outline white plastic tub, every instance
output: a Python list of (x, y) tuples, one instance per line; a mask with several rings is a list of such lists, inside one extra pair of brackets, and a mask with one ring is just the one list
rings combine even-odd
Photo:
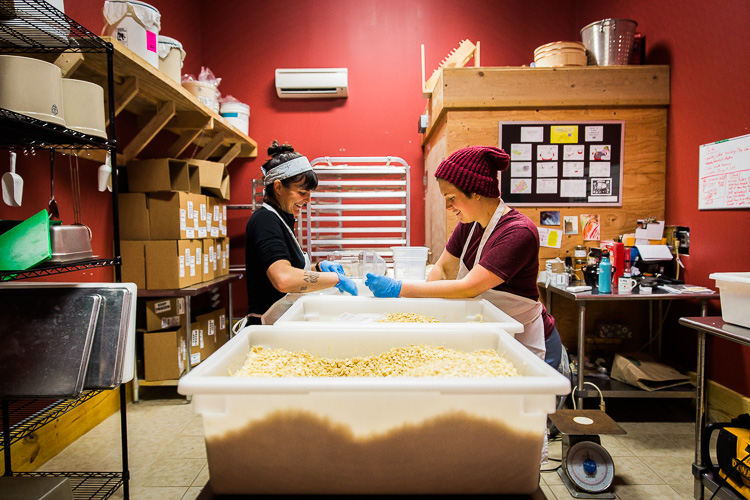
[(420, 246), (404, 247), (397, 247), (390, 247), (393, 253), (394, 271), (394, 279), (410, 279), (425, 280), (426, 268), (429, 248)]
[[(249, 326), (179, 381), (178, 392), (192, 396), (192, 405), (203, 421), (211, 487), (218, 494), (338, 494), (410, 494), (469, 493), (530, 494), (538, 488), (540, 461), (548, 414), (555, 411), (556, 396), (570, 393), (570, 382), (498, 327), (478, 324), (458, 332), (446, 325), (420, 330), (395, 326), (387, 330), (369, 327), (336, 329), (320, 326)], [(293, 350), (328, 357), (366, 356), (413, 344), (441, 345), (466, 351), (492, 347), (514, 363), (522, 376), (509, 378), (392, 377), (388, 378), (350, 377), (239, 378), (227, 376), (242, 366), (252, 345)]]
[(136, 0), (106, 0), (103, 7), (103, 14), (105, 22), (104, 32), (127, 47), (136, 54), (157, 68), (159, 67), (158, 44), (158, 38), (161, 25), (161, 14), (156, 8), (147, 3)]
[(249, 105), (239, 102), (223, 102), (220, 106), (220, 114), (228, 123), (242, 132), (247, 136), (249, 129), (249, 123), (250, 109)]
[[(394, 327), (394, 323), (376, 323), (385, 313), (410, 313), (427, 315), (435, 318), (441, 323), (468, 323), (472, 324), (481, 323), (499, 326), (509, 333), (514, 334), (523, 332), (523, 325), (485, 299), (398, 298), (374, 298), (371, 293), (366, 297), (343, 295), (301, 295), (288, 310), (276, 320), (275, 324), (307, 322), (321, 322), (331, 324), (355, 324), (359, 325), (370, 324), (386, 328)], [(425, 326), (425, 323), (413, 323), (406, 326)]]
[(750, 309), (747, 308), (750, 303), (750, 272), (731, 272), (727, 273), (712, 273), (708, 278), (716, 280), (716, 285), (720, 290), (720, 298), (722, 313), (722, 319), (726, 322), (749, 328), (750, 328)]
[(181, 72), (186, 54), (181, 43), (170, 37), (160, 35), (158, 38), (158, 49), (159, 61), (158, 65), (159, 69), (173, 80), (179, 84), (181, 81)]

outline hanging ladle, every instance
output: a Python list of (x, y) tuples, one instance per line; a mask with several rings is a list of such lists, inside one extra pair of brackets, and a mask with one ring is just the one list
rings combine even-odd
[(59, 219), (59, 210), (54, 195), (54, 161), (51, 162), (51, 197), (48, 204), (49, 219)]

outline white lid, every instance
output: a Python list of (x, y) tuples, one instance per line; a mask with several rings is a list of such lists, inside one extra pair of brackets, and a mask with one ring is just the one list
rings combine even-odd
[(181, 56), (181, 61), (184, 61), (186, 54), (181, 43), (177, 40), (167, 36), (159, 35), (158, 38), (158, 54), (161, 59), (163, 59), (167, 57), (172, 49), (179, 49)]
[(710, 279), (727, 281), (728, 282), (736, 282), (750, 284), (750, 272), (728, 272), (726, 273), (713, 273), (709, 275)]

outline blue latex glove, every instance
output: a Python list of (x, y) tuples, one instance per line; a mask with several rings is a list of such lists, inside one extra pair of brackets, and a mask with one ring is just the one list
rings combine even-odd
[(343, 267), (340, 264), (326, 260), (324, 260), (319, 263), (319, 267), (322, 272), (335, 272), (341, 275), (345, 274)]
[(347, 292), (354, 296), (358, 296), (358, 291), (356, 283), (351, 279), (347, 277), (342, 273), (337, 273), (339, 277), (339, 282), (335, 287), (342, 293)]
[(375, 297), (384, 298), (394, 298), (399, 296), (401, 290), (402, 282), (389, 277), (370, 273), (367, 273), (366, 277), (365, 284), (373, 293)]

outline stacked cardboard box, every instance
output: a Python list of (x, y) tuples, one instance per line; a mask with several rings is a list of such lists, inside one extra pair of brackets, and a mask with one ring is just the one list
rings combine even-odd
[(226, 201), (229, 195), (229, 178), (225, 164), (201, 160), (154, 159), (133, 161), (126, 164), (129, 193), (121, 193), (118, 198), (123, 280), (133, 282), (143, 289), (174, 289), (189, 286), (228, 274), (228, 242), (226, 224)]
[(190, 322), (190, 334), (189, 357), (186, 333), (185, 305), (183, 297), (150, 300), (146, 302), (146, 327), (148, 331), (143, 333), (144, 354), (143, 359), (143, 379), (149, 381), (178, 379), (187, 368), (188, 358), (191, 367), (198, 364), (212, 354), (228, 340), (228, 325), (225, 308), (221, 308), (196, 316), (194, 321)]

